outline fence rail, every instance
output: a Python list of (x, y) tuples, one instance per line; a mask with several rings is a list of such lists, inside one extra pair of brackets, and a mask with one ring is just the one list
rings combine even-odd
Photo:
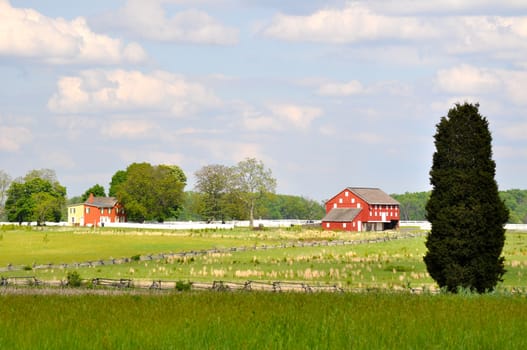
[[(133, 291), (145, 291), (174, 292), (183, 289), (178, 289), (178, 284), (183, 281), (165, 280), (143, 280), (100, 278), (96, 278), (88, 280), (82, 280), (81, 287), (69, 287), (67, 280), (53, 281), (48, 281), (40, 280), (32, 276), (30, 277), (2, 277), (0, 280), (0, 293), (23, 288), (30, 291), (31, 289), (46, 290), (50, 293), (71, 290), (87, 293), (92, 290)], [(185, 290), (194, 291), (239, 292), (268, 292), (279, 293), (284, 292), (315, 293), (320, 292), (333, 293), (380, 291), (376, 288), (343, 288), (338, 285), (309, 284), (305, 282), (283, 281), (275, 281), (271, 282), (250, 280), (241, 282), (237, 281), (216, 280), (211, 282), (183, 282), (189, 287)], [(423, 293), (422, 288), (401, 288), (400, 291), (404, 290), (413, 293)]]

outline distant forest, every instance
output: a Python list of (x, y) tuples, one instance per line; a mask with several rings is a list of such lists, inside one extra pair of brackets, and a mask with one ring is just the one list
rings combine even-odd
[[(426, 204), (430, 195), (430, 192), (417, 192), (411, 193), (407, 192), (403, 194), (392, 194), (391, 196), (401, 203), (401, 220), (415, 220), (419, 221), (426, 220), (425, 217), (426, 212), (425, 209)], [(523, 224), (527, 223), (527, 190), (512, 189), (505, 191), (500, 191), (500, 196), (510, 210), (509, 223), (518, 224)]]

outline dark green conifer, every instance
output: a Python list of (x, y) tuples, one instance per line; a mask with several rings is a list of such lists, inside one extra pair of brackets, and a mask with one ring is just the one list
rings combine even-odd
[(436, 149), (430, 174), (432, 193), (426, 206), (427, 218), (432, 223), (432, 229), (426, 241), (427, 252), (424, 259), (428, 272), (438, 285), (454, 292), (460, 287), (479, 292), (492, 291), (505, 273), (504, 259), (501, 255), (505, 239), (504, 225), (508, 219), (509, 211), (499, 197), (497, 184), (495, 180), (495, 163), (492, 158), (491, 135), (486, 118), (479, 114), (479, 104), (458, 104), (448, 111), (448, 117), (442, 117), (440, 123), (436, 125), (435, 143)]

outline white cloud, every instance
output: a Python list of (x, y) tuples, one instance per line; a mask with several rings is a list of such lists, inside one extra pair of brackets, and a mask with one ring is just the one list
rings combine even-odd
[(12, 7), (8, 0), (1, 0), (0, 5), (0, 55), (29, 58), (53, 64), (91, 63), (106, 64), (137, 63), (145, 60), (146, 54), (141, 46), (136, 43), (124, 44), (121, 40), (112, 38), (108, 36), (95, 33), (89, 28), (84, 17), (79, 17), (71, 21), (60, 18), (53, 19), (45, 16), (34, 10), (17, 8)]
[(527, 71), (519, 70), (514, 70), (482, 68), (468, 65), (462, 65), (438, 71), (436, 78), (436, 86), (445, 92), (458, 95), (462, 97), (470, 96), (470, 100), (477, 100), (476, 96), (479, 96), (492, 94), (493, 99), (504, 98), (518, 105), (527, 105)]
[(466, 16), (464, 17), (451, 17), (443, 19), (437, 23), (437, 26), (442, 25), (446, 28), (446, 35), (443, 36), (446, 40), (442, 43), (447, 53), (458, 54), (485, 52), (497, 58), (509, 56), (522, 58), (527, 50), (527, 17), (509, 17), (487, 16)]
[(507, 93), (510, 100), (519, 105), (527, 106), (527, 71), (505, 71), (501, 70), (503, 71), (499, 71), (505, 86), (505, 92)]
[(244, 107), (247, 109), (242, 112), (243, 116), (243, 126), (249, 130), (264, 130), (283, 131), (289, 128), (300, 129), (304, 130), (309, 128), (313, 120), (319, 117), (323, 114), (323, 111), (319, 108), (308, 106), (302, 106), (291, 104), (274, 104), (267, 106), (268, 110), (265, 114), (254, 110), (250, 107)]
[(126, 138), (131, 139), (144, 138), (150, 136), (152, 131), (155, 129), (155, 124), (149, 121), (143, 120), (120, 120), (116, 121), (112, 121), (103, 125), (101, 134), (110, 138)]
[(436, 80), (438, 87), (444, 91), (451, 93), (464, 94), (477, 94), (490, 92), (500, 87), (501, 82), (499, 77), (496, 73), (489, 70), (476, 67), (464, 64), (453, 68), (440, 70), (437, 74)]
[(31, 142), (33, 137), (31, 131), (25, 127), (0, 125), (0, 135), (3, 135), (0, 138), (0, 152), (15, 152), (20, 150), (23, 145)]
[(348, 96), (362, 93), (365, 91), (364, 88), (360, 82), (356, 80), (353, 80), (346, 83), (326, 83), (322, 85), (318, 88), (318, 94), (322, 95), (331, 96)]
[(238, 43), (238, 30), (234, 28), (223, 25), (206, 13), (195, 9), (186, 10), (175, 13), (172, 17), (168, 16), (160, 1), (128, 0), (126, 4), (117, 13), (109, 15), (104, 21), (106, 25), (124, 29), (132, 33), (137, 36), (151, 40), (173, 42), (185, 42), (199, 44), (232, 45)]
[(286, 122), (291, 125), (299, 129), (308, 129), (313, 120), (321, 116), (323, 112), (320, 108), (313, 107), (309, 106), (301, 106), (290, 104), (279, 104), (277, 105), (273, 105), (269, 107), (273, 114), (279, 119)]
[(364, 40), (387, 39), (424, 39), (438, 36), (438, 31), (425, 20), (413, 17), (391, 17), (375, 13), (363, 4), (353, 3), (341, 9), (324, 9), (307, 16), (296, 16), (280, 14), (276, 15), (268, 26), (263, 29), (263, 34), (267, 36), (290, 41), (303, 41), (322, 42), (338, 44), (355, 42)]
[(149, 74), (137, 71), (115, 70), (84, 70), (77, 76), (62, 77), (57, 84), (58, 90), (48, 101), (48, 106), (51, 111), (59, 113), (85, 113), (103, 111), (158, 111), (177, 116), (184, 116), (193, 114), (201, 110), (219, 106), (221, 103), (220, 99), (205, 87), (200, 84), (188, 81), (182, 77), (165, 71), (155, 71)]
[(498, 3), (494, 0), (462, 0), (464, 1), (450, 0), (420, 1), (410, 0), (400, 0), (396, 2), (389, 0), (377, 0), (369, 2), (369, 6), (377, 11), (387, 14), (429, 14), (433, 15), (444, 14), (490, 14), (495, 15), (499, 13), (513, 13), (527, 9), (527, 3), (522, 0), (503, 0)]
[[(427, 16), (409, 11), (410, 15), (395, 11), (384, 11), (380, 3), (385, 5), (387, 1), (377, 2), (360, 1), (346, 4), (343, 8), (326, 8), (303, 16), (283, 14), (278, 14), (266, 25), (261, 28), (260, 33), (268, 37), (289, 41), (312, 42), (334, 44), (346, 44), (360, 42), (377, 42), (383, 51), (377, 52), (374, 58), (378, 60), (402, 60), (386, 51), (386, 41), (391, 41), (389, 50), (397, 53), (395, 46), (404, 46), (418, 41), (426, 57), (421, 57), (421, 52), (410, 52), (410, 56), (400, 52), (402, 58), (408, 58), (413, 61), (431, 60), (427, 56), (435, 57), (438, 50), (448, 55), (459, 55), (469, 53), (484, 53), (498, 59), (513, 59), (519, 63), (524, 62), (527, 54), (527, 16), (508, 15), (498, 16), (492, 9), (475, 13), (448, 11)], [(446, 9), (469, 8), (457, 1), (441, 1), (437, 5)], [(435, 6), (437, 2), (429, 2), (424, 6), (413, 1), (407, 6), (426, 9)], [(518, 3), (518, 7), (525, 9), (527, 5)], [(510, 2), (511, 10), (516, 5)], [(397, 2), (395, 6), (404, 8)], [(356, 55), (368, 55), (360, 52)], [(372, 48), (368, 47), (367, 53)]]

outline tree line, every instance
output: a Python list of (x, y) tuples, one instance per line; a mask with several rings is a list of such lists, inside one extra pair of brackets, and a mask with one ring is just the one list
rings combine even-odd
[[(85, 202), (91, 192), (96, 196), (122, 196), (121, 200), (128, 202), (129, 219), (135, 221), (155, 220), (160, 221), (172, 219), (176, 220), (211, 221), (247, 220), (250, 216), (245, 203), (238, 200), (229, 183), (232, 179), (231, 168), (223, 165), (206, 165), (195, 173), (197, 184), (194, 190), (183, 191), (188, 179), (179, 166), (156, 166), (146, 163), (133, 163), (126, 169), (117, 171), (112, 177), (107, 192), (104, 186), (96, 184), (89, 188), (82, 195), (66, 198), (66, 190), (58, 181), (55, 172), (49, 169), (31, 170), (24, 177), (13, 180), (6, 172), (0, 170), (0, 220), (16, 222), (23, 221), (67, 221), (66, 205)], [(323, 203), (300, 196), (279, 194), (264, 191), (255, 203), (253, 216), (257, 218), (274, 219), (321, 219), (325, 214)], [(431, 190), (421, 192), (406, 192), (402, 194), (391, 194), (401, 205), (400, 209), (401, 221), (426, 221), (426, 204), (430, 198)], [(509, 223), (522, 224), (527, 223), (527, 190), (513, 189), (498, 192), (510, 212)], [(163, 194), (156, 190), (162, 185), (173, 189)], [(130, 179), (119, 192), (119, 186), (125, 182), (129, 173)], [(172, 182), (168, 179), (163, 180), (163, 175), (172, 174)], [(164, 199), (156, 201), (162, 194)]]
[(82, 194), (68, 199), (66, 195), (66, 188), (60, 184), (54, 171), (49, 169), (33, 170), (24, 176), (13, 180), (6, 172), (0, 170), (0, 220), (19, 222), (35, 221), (39, 224), (46, 221), (67, 221), (67, 205), (85, 202), (90, 195), (116, 197), (124, 207), (129, 221), (135, 222), (177, 220), (223, 221), (230, 220), (250, 220), (252, 225), (255, 218), (276, 219), (320, 219), (325, 213), (322, 203), (299, 196), (275, 194), (276, 180), (269, 169), (259, 159), (247, 158), (233, 166), (217, 165), (207, 165), (195, 172), (196, 184), (195, 189), (185, 191), (187, 176), (178, 165), (153, 165), (149, 163), (132, 163), (125, 169), (119, 170), (112, 176), (107, 192), (102, 184), (94, 184)]
[[(431, 196), (431, 191), (425, 191), (421, 192), (406, 192), (403, 194), (392, 194), (391, 196), (401, 204), (400, 209), (401, 220), (410, 221), (422, 221), (426, 220), (426, 204)], [(527, 190), (515, 189), (509, 189), (511, 190), (499, 191), (500, 199), (504, 202), (510, 213), (508, 222), (514, 224), (527, 224)]]

